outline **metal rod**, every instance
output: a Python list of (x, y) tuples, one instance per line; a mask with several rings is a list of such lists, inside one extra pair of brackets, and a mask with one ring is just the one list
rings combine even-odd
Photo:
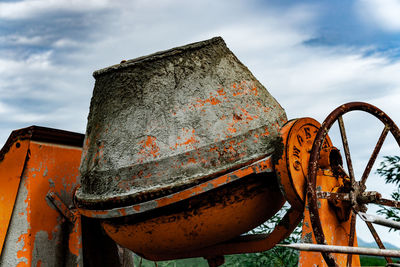
[(342, 140), (344, 151), (345, 149), (345, 155), (348, 168), (352, 185), (354, 186), (355, 181), (355, 177), (351, 159), (349, 147), (345, 129), (343, 120), (342, 116), (339, 116), (338, 119), (339, 126)]
[[(400, 208), (400, 202), (381, 198), (381, 194), (379, 192), (373, 191), (368, 191), (364, 192), (361, 192), (363, 193), (357, 195), (356, 198), (358, 204), (367, 204), (371, 203), (384, 205), (393, 207)], [(320, 191), (316, 191), (317, 198), (324, 199), (332, 200), (351, 201), (349, 193), (340, 193), (334, 192)]]
[(305, 251), (329, 252), (333, 253), (348, 254), (368, 255), (375, 256), (383, 256), (396, 257), (400, 257), (400, 250), (393, 250), (383, 249), (371, 248), (353, 247), (345, 246), (323, 245), (317, 244), (297, 243), (292, 244), (277, 244), (276, 246), (292, 248), (293, 249)]
[[(385, 249), (385, 247), (379, 236), (376, 231), (371, 222), (365, 222), (367, 225), (377, 244), (380, 249)], [(392, 259), (389, 257), (385, 257), (387, 263), (393, 263)]]
[(361, 181), (360, 183), (363, 187), (368, 177), (381, 148), (387, 135), (389, 131), (389, 128), (386, 124), (380, 136), (378, 141), (372, 154), (361, 178)]
[(400, 208), (400, 202), (398, 201), (391, 200), (382, 198), (380, 199), (379, 199), (374, 203), (383, 205), (397, 208)]
[(400, 222), (398, 222), (380, 217), (375, 215), (367, 214), (362, 212), (358, 212), (358, 214), (363, 221), (373, 223), (380, 225), (389, 227), (397, 229), (400, 229)]
[(340, 193), (332, 192), (320, 191), (316, 191), (317, 198), (324, 199), (333, 200), (350, 201), (350, 197), (349, 193)]
[[(350, 234), (348, 242), (348, 246), (353, 247), (354, 245), (355, 230), (356, 224), (356, 215), (353, 210), (352, 212), (351, 210), (351, 219), (350, 230)], [(351, 267), (352, 265), (352, 254), (348, 254), (347, 257), (347, 267)]]

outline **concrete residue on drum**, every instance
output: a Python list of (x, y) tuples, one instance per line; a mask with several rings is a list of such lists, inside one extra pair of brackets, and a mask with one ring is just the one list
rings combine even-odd
[(222, 38), (218, 37), (209, 40), (173, 49), (132, 60), (95, 72), (96, 81), (91, 104), (84, 149), (80, 169), (82, 186), (76, 194), (78, 204), (89, 207), (114, 207), (152, 199), (191, 185), (201, 182), (270, 154), (274, 151), (273, 143), (278, 134), (279, 129), (287, 120), (284, 110), (263, 86), (226, 46)]

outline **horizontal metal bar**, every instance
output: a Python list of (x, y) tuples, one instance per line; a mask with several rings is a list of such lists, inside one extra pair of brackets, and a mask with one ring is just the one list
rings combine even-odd
[(358, 214), (363, 221), (364, 219), (364, 221), (376, 224), (393, 228), (398, 229), (400, 229), (400, 222), (398, 222), (374, 215), (368, 214), (362, 212), (358, 212)]
[(392, 207), (399, 208), (400, 208), (400, 203), (399, 201), (391, 200), (382, 198), (378, 200), (377, 200), (376, 204), (379, 204)]
[[(367, 191), (362, 193), (357, 196), (357, 200), (358, 204), (379, 203), (379, 204), (383, 203), (394, 206), (396, 201), (385, 200), (381, 200), (381, 195), (379, 192), (373, 191)], [(331, 192), (321, 191), (317, 191), (317, 197), (322, 199), (335, 200), (347, 201), (351, 201), (349, 193), (341, 193)]]
[(339, 200), (346, 201), (350, 201), (350, 197), (349, 193), (338, 193), (322, 191), (316, 191), (317, 197), (318, 198), (322, 199)]
[(345, 246), (323, 245), (318, 244), (298, 243), (292, 244), (277, 244), (276, 246), (292, 248), (293, 249), (305, 251), (327, 252), (345, 254), (351, 254), (366, 255), (377, 256), (400, 257), (400, 250), (393, 250), (383, 249), (371, 248), (353, 247)]

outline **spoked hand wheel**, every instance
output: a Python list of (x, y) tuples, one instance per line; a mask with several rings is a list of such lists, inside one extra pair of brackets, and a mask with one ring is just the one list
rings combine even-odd
[[(375, 223), (395, 227), (396, 222), (392, 222), (376, 216), (370, 216), (364, 213), (367, 209), (367, 204), (373, 203), (395, 207), (400, 207), (400, 202), (382, 198), (378, 192), (366, 190), (366, 181), (371, 171), (373, 165), (388, 133), (391, 132), (400, 147), (400, 133), (399, 129), (395, 124), (384, 112), (372, 105), (360, 102), (351, 102), (343, 105), (334, 110), (325, 120), (317, 133), (310, 153), (310, 157), (308, 169), (308, 180), (307, 189), (308, 207), (312, 226), (315, 238), (317, 243), (328, 245), (332, 243), (331, 240), (327, 240), (325, 233), (331, 229), (324, 229), (321, 222), (321, 215), (324, 216), (320, 211), (321, 205), (329, 205), (329, 209), (333, 210), (338, 221), (349, 222), (350, 226), (347, 238), (349, 247), (356, 244), (355, 237), (356, 213), (365, 221), (376, 242), (381, 249), (385, 248), (372, 223), (376, 218)], [(356, 110), (366, 112), (379, 119), (383, 124), (383, 130), (360, 179), (356, 180), (342, 116), (347, 113)], [(345, 159), (347, 163), (347, 172), (343, 167), (342, 161), (339, 151), (334, 148), (325, 149), (323, 145), (331, 126), (337, 121), (338, 122), (345, 155)], [(326, 262), (329, 266), (339, 266), (337, 257), (331, 252), (321, 252)], [(324, 180), (328, 180), (330, 176), (337, 180), (337, 186), (324, 186)], [(347, 254), (347, 266), (352, 266), (352, 254)], [(385, 257), (389, 264), (392, 262), (391, 258)], [(331, 175), (325, 175), (328, 169)], [(344, 265), (341, 261), (340, 265)]]

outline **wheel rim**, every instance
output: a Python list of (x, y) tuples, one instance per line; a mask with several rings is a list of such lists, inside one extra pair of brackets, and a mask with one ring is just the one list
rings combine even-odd
[[(334, 122), (338, 121), (347, 164), (352, 188), (349, 194), (352, 206), (349, 242), (349, 246), (353, 246), (355, 234), (356, 216), (354, 209), (357, 204), (356, 197), (360, 194), (365, 191), (365, 184), (374, 163), (388, 133), (391, 132), (400, 147), (400, 133), (399, 129), (393, 121), (382, 111), (376, 107), (367, 103), (359, 102), (352, 102), (343, 105), (337, 108), (332, 112), (328, 116), (322, 124), (315, 138), (311, 152), (308, 170), (308, 178), (307, 195), (309, 203), (310, 218), (313, 230), (317, 243), (322, 244), (327, 244), (320, 219), (317, 202), (318, 200), (316, 188), (316, 182), (318, 166), (318, 161), (323, 143), (330, 129)], [(379, 119), (384, 124), (384, 128), (359, 182), (356, 182), (345, 130), (342, 115), (355, 110), (364, 111)], [(327, 252), (321, 252), (326, 262), (330, 266), (339, 266), (331, 253)], [(380, 239), (371, 223), (366, 222), (368, 227), (379, 247), (384, 248)], [(351, 266), (352, 257), (350, 253), (347, 258), (347, 265)], [(386, 258), (387, 262), (391, 262), (391, 258)]]

